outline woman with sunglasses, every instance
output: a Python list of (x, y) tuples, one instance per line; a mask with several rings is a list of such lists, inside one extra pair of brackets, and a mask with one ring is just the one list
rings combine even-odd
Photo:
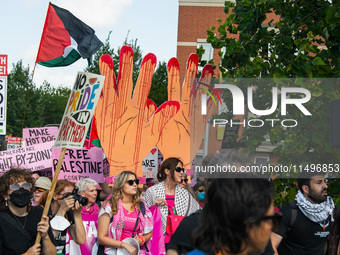
[(194, 192), (190, 186), (188, 182), (188, 177), (186, 173), (184, 173), (186, 172), (182, 173), (181, 181), (179, 183), (180, 186), (184, 188), (194, 197), (196, 197), (195, 193)]
[[(234, 255), (263, 254), (268, 247), (271, 233), (274, 228), (279, 226), (282, 215), (274, 213), (273, 199), (272, 194), (273, 187), (271, 183), (264, 179), (246, 178), (239, 178), (235, 179), (214, 179), (209, 185), (206, 195), (205, 205), (201, 213), (199, 225), (194, 234), (194, 245), (197, 249), (187, 254), (190, 255), (217, 254), (222, 255)], [(264, 254), (273, 254), (273, 249), (271, 253)]]
[(106, 254), (116, 254), (118, 248), (126, 250), (130, 255), (137, 255), (137, 250), (134, 246), (122, 241), (127, 238), (134, 238), (140, 246), (140, 254), (147, 254), (146, 251), (147, 250), (146, 243), (151, 239), (153, 226), (153, 220), (151, 212), (146, 205), (142, 202), (140, 200), (138, 189), (139, 180), (135, 173), (128, 171), (123, 171), (115, 179), (113, 187), (112, 196), (103, 204), (99, 214), (97, 239), (99, 244), (105, 247), (103, 252)]
[[(54, 239), (52, 231), (49, 226), (48, 217), (45, 216), (41, 222), (43, 210), (40, 206), (34, 207), (30, 205), (33, 194), (33, 184), (34, 182), (30, 171), (22, 169), (12, 169), (5, 172), (3, 176), (0, 179), (0, 254), (6, 255), (15, 254), (42, 254), (47, 255), (52, 254), (56, 254), (56, 248), (54, 243), (52, 240)], [(35, 244), (36, 236), (38, 232), (41, 234), (41, 241), (39, 244)]]
[(178, 183), (180, 182), (185, 169), (183, 168), (183, 164), (181, 160), (177, 158), (172, 157), (163, 161), (162, 165), (161, 165), (157, 175), (157, 178), (160, 183), (151, 187), (146, 191), (144, 199), (148, 207), (155, 205), (160, 207), (162, 222), (163, 233), (165, 236), (165, 241), (166, 247), (170, 240), (171, 236), (165, 235), (166, 229), (167, 219), (169, 212), (175, 214), (182, 216), (187, 216), (192, 213), (196, 211), (200, 208), (197, 202), (186, 189), (182, 188)]
[[(57, 254), (65, 254), (66, 238), (67, 230), (76, 244), (84, 244), (86, 240), (86, 234), (81, 214), (82, 206), (79, 202), (74, 200), (72, 193), (75, 185), (67, 180), (58, 180), (56, 184), (55, 190), (52, 199), (50, 209), (48, 215), (50, 219), (53, 232), (55, 240), (57, 247)], [(48, 194), (46, 191), (43, 195), (39, 202), (41, 206), (45, 205), (47, 198)]]
[(49, 191), (49, 190), (51, 186), (51, 181), (49, 178), (45, 177), (42, 176), (37, 179), (34, 185), (33, 206), (34, 204), (34, 206), (39, 204), (39, 201), (44, 193), (44, 192)]

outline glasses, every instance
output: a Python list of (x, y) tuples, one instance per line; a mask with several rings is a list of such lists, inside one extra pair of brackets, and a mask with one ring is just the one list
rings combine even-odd
[(20, 186), (19, 184), (13, 184), (9, 185), (9, 187), (10, 189), (15, 191), (20, 189), (21, 188), (26, 189), (28, 190), (32, 188), (32, 184), (30, 183), (24, 183)]
[(182, 172), (184, 173), (185, 169), (180, 167), (176, 167), (175, 170), (175, 171), (179, 173)]
[(197, 192), (205, 192), (205, 189), (201, 188), (197, 190), (199, 191)]
[(38, 191), (41, 192), (45, 192), (46, 190), (46, 189), (35, 187), (34, 190), (34, 192)]
[(275, 231), (277, 231), (279, 229), (281, 222), (283, 214), (280, 212), (278, 212), (273, 215), (269, 216), (265, 216), (261, 219), (264, 220), (272, 220), (273, 226), (272, 230)]
[(139, 183), (139, 179), (133, 179), (135, 180), (130, 180), (126, 181), (130, 186), (134, 186), (133, 185), (135, 182), (137, 186)]
[(184, 183), (183, 182), (187, 183), (188, 181), (188, 179), (186, 177), (185, 179), (181, 179), (180, 183)]

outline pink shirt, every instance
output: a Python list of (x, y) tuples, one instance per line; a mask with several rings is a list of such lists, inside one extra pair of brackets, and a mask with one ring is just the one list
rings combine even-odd
[(125, 226), (123, 230), (122, 231), (121, 239), (120, 241), (124, 240), (126, 238), (131, 238), (133, 233), (134, 228), (136, 223), (137, 216), (138, 214), (136, 210), (130, 213), (123, 207), (124, 216), (124, 224)]

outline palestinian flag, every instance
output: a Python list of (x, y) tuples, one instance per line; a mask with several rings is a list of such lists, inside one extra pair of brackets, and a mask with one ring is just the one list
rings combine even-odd
[(90, 139), (90, 147), (97, 147), (101, 148), (101, 145), (96, 126), (96, 120), (94, 116), (93, 117), (92, 124), (91, 126), (90, 137), (89, 141)]
[(91, 56), (104, 44), (97, 38), (93, 29), (74, 16), (72, 13), (49, 2), (49, 6), (43, 31), (37, 56), (36, 63), (48, 67), (68, 66), (76, 61), (81, 57), (90, 60)]

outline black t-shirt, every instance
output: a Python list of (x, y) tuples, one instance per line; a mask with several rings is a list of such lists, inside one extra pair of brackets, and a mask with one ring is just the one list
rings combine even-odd
[[(55, 240), (57, 250), (57, 254), (65, 254), (65, 250), (66, 240), (67, 229), (63, 231), (58, 231), (58, 232), (54, 240)], [(72, 210), (71, 209), (66, 213), (65, 217), (70, 223), (72, 226), (74, 223), (74, 219)], [(50, 220), (54, 218), (53, 217), (50, 209), (49, 214)]]
[(288, 228), (290, 224), (292, 209), (289, 203), (281, 207), (280, 211), (283, 215), (282, 221), (279, 229), (276, 233), (283, 237), (283, 238), (278, 248), (278, 253), (281, 255), (287, 255), (285, 254), (294, 255), (323, 255), (325, 250), (326, 240), (330, 232), (330, 216), (328, 220), (320, 224), (313, 222), (306, 217), (301, 210), (297, 206), (297, 216), (295, 222), (291, 228), (291, 230), (286, 234)]
[[(41, 220), (43, 208), (39, 206), (34, 206), (36, 207), (31, 207), (31, 210), (28, 215), (24, 217), (20, 217), (16, 216), (18, 218), (16, 219), (9, 209), (3, 212), (0, 212), (8, 214), (15, 221), (18, 219), (21, 224), (21, 227), (25, 225), (25, 230), (32, 236), (31, 241), (22, 233), (18, 230), (9, 222), (1, 217), (0, 220), (0, 255), (16, 255), (25, 253), (28, 249), (34, 245), (37, 234), (37, 225)], [(54, 236), (50, 227), (48, 233), (51, 240), (54, 245)], [(41, 242), (41, 243), (43, 247), (43, 242)]]

